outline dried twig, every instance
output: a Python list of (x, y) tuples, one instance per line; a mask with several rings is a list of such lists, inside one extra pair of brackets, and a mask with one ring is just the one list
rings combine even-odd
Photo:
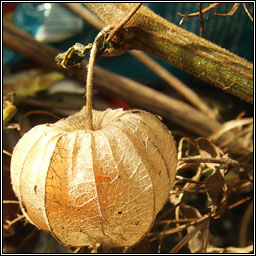
[(194, 156), (190, 157), (182, 158), (178, 161), (190, 163), (217, 163), (222, 165), (231, 166), (239, 166), (239, 162), (235, 160), (228, 158), (204, 158), (200, 156), (197, 156), (193, 157)]
[(202, 218), (199, 224), (197, 224), (197, 226), (190, 232), (185, 236), (174, 246), (170, 252), (171, 253), (175, 253), (179, 251), (188, 241), (192, 239), (195, 234), (206, 225), (209, 221), (209, 216), (206, 216)]
[[(179, 25), (181, 25), (184, 20), (184, 19), (188, 18), (192, 18), (200, 16), (200, 10), (199, 12), (187, 14), (183, 14), (179, 12), (177, 14), (181, 16), (183, 16), (183, 17), (180, 22)], [(223, 3), (215, 3), (213, 4), (212, 4), (202, 10), (202, 15), (208, 12), (222, 4)]]
[(23, 123), (25, 119), (26, 118), (30, 115), (37, 114), (39, 115), (40, 114), (51, 116), (52, 117), (57, 119), (55, 120), (59, 120), (61, 118), (53, 113), (47, 111), (39, 110), (32, 110), (34, 111), (30, 111), (26, 113), (25, 113), (20, 121), (19, 125), (20, 129), (20, 133), (22, 137), (25, 133), (23, 129)]
[(198, 3), (199, 7), (199, 11), (200, 23), (200, 36), (203, 37), (204, 31), (204, 20), (202, 10), (202, 3)]
[(13, 155), (11, 153), (4, 149), (3, 148), (3, 152), (6, 156), (7, 155), (11, 157)]
[(19, 204), (19, 201), (9, 200), (3, 200), (3, 204)]
[(240, 226), (239, 239), (239, 247), (243, 247), (247, 246), (247, 239), (248, 227), (250, 223), (253, 213), (253, 202), (252, 200), (246, 209), (244, 214), (242, 218), (242, 221)]
[(249, 12), (247, 8), (245, 3), (243, 3), (243, 6), (248, 16), (253, 23), (253, 18)]
[(135, 5), (124, 19), (116, 26), (115, 27), (108, 37), (106, 41), (106, 44), (108, 44), (114, 35), (127, 23), (138, 10), (142, 5), (142, 3), (139, 3)]
[(218, 13), (214, 13), (215, 15), (222, 16), (232, 16), (236, 11), (239, 6), (239, 3), (234, 3), (231, 9), (228, 13), (224, 14)]
[(18, 215), (18, 217), (11, 221), (7, 220), (6, 219), (6, 224), (4, 224), (4, 228), (7, 229), (11, 228), (9, 227), (11, 226), (22, 219), (26, 218), (25, 217), (24, 215)]

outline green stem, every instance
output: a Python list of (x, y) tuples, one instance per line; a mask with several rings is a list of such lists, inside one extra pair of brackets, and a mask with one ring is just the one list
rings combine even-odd
[[(112, 41), (114, 47), (118, 49), (129, 50), (134, 49), (146, 51), (192, 74), (196, 77), (206, 82), (214, 85), (225, 91), (251, 103), (253, 102), (253, 65), (246, 60), (214, 44), (169, 22), (151, 11), (143, 5), (132, 18), (115, 36), (114, 42)], [(107, 24), (118, 24), (130, 11), (135, 5), (131, 3), (87, 3), (86, 5), (102, 20)]]

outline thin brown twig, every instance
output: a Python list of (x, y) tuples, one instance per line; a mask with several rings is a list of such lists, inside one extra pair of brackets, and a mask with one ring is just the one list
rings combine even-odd
[(176, 178), (177, 182), (182, 182), (193, 183), (201, 185), (205, 184), (204, 183), (200, 181), (198, 181), (191, 179), (176, 175)]
[[(248, 197), (247, 197), (236, 202), (235, 203), (228, 206), (226, 211), (228, 211), (248, 201), (252, 199), (249, 195)], [(213, 217), (212, 215), (213, 219), (218, 219), (223, 215), (213, 215)]]
[(177, 15), (183, 16), (184, 17), (180, 20), (179, 25), (181, 25), (183, 23), (184, 19), (188, 18), (192, 18), (197, 17), (206, 13), (217, 7), (223, 3), (215, 3), (213, 4), (212, 4), (205, 8), (201, 10), (201, 15), (199, 10), (199, 12), (198, 12), (187, 14), (183, 14), (179, 12), (177, 12)]
[(190, 157), (185, 157), (180, 159), (179, 161), (181, 161), (189, 163), (215, 163), (227, 165), (232, 166), (239, 166), (239, 162), (235, 160), (228, 158), (219, 158), (221, 159), (215, 158), (203, 158), (199, 156)]
[(169, 220), (164, 220), (156, 222), (155, 225), (169, 224), (184, 223), (194, 222), (195, 220), (195, 222), (201, 219), (199, 218), (189, 218), (185, 219), (179, 219), (175, 220), (177, 219)]
[(107, 45), (118, 30), (120, 30), (132, 17), (142, 5), (144, 3), (139, 3), (135, 5), (124, 19), (112, 30), (106, 41), (106, 43)]
[(192, 225), (198, 224), (210, 218), (210, 216), (208, 215), (206, 215), (199, 219), (196, 219), (193, 221), (182, 225), (165, 231), (166, 232), (160, 231), (162, 232), (156, 232), (148, 233), (149, 238), (150, 236), (150, 241), (152, 241), (156, 240), (163, 235), (165, 236), (180, 232), (181, 231), (182, 231), (188, 227)]
[(23, 123), (26, 117), (30, 116), (28, 115), (37, 114), (41, 114), (51, 116), (57, 119), (58, 120), (61, 118), (53, 113), (47, 111), (39, 110), (32, 110), (34, 111), (30, 111), (24, 114), (24, 115), (20, 121), (19, 125), (20, 127), (20, 133), (22, 137), (25, 133), (22, 127), (23, 125)]
[(199, 7), (199, 11), (200, 23), (200, 37), (203, 37), (204, 31), (204, 20), (202, 10), (202, 3), (198, 3)]
[(194, 235), (208, 223), (210, 219), (210, 216), (204, 216), (206, 217), (202, 217), (200, 223), (190, 232), (185, 236), (174, 246), (170, 252), (171, 253), (175, 253), (179, 251), (188, 241), (192, 239)]
[(19, 201), (9, 200), (3, 200), (3, 204), (19, 204)]
[(247, 8), (246, 4), (244, 2), (243, 4), (244, 10), (245, 10), (248, 16), (253, 23), (253, 18)]
[(246, 202), (252, 198), (249, 196), (245, 198), (240, 200), (240, 201), (237, 202), (228, 206), (227, 209), (228, 210), (230, 210)]
[(234, 3), (231, 9), (228, 13), (224, 14), (220, 13), (214, 13), (215, 15), (220, 16), (232, 16), (236, 11), (239, 6), (239, 3)]
[(253, 211), (253, 200), (252, 200), (246, 209), (244, 214), (242, 218), (242, 221), (240, 225), (239, 240), (239, 247), (243, 247), (247, 246), (247, 236), (248, 228), (250, 221), (252, 217)]
[[(212, 4), (202, 10), (202, 14), (204, 14), (208, 12), (222, 4), (223, 3), (216, 3)], [(200, 16), (200, 13), (198, 12), (187, 14), (183, 14), (179, 12), (177, 14), (181, 16), (183, 16), (183, 20), (185, 18), (191, 18)]]
[(11, 157), (13, 155), (11, 153), (4, 149), (3, 148), (3, 153)]
[(18, 217), (11, 221), (7, 220), (6, 219), (6, 224), (4, 224), (4, 228), (7, 229), (11, 228), (9, 227), (11, 226), (20, 220), (25, 218), (25, 216), (23, 215), (18, 215)]
[(78, 253), (80, 251), (81, 247), (76, 248), (73, 252), (74, 253)]

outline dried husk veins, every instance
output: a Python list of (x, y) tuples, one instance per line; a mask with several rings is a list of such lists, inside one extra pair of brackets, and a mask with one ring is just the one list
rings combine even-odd
[(93, 111), (93, 121), (94, 131), (87, 130), (86, 121), (83, 109), (76, 114), (53, 124), (40, 125), (30, 130), (18, 143), (14, 150), (11, 165), (11, 173), (13, 188), (21, 203), (23, 209), (29, 220), (39, 228), (49, 231), (62, 243), (69, 246), (77, 246), (92, 245), (96, 242), (110, 246), (128, 246), (138, 242), (150, 228), (155, 217), (166, 201), (175, 176), (177, 159), (174, 141), (170, 133), (155, 116), (141, 110), (131, 111), (115, 110)]

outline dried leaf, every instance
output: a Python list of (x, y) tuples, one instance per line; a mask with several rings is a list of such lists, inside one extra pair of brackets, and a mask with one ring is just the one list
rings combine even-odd
[(11, 76), (4, 79), (4, 82), (3, 80), (5, 90), (12, 91), (17, 95), (22, 96), (32, 96), (39, 92), (40, 91), (48, 89), (54, 82), (64, 79), (64, 75), (58, 72), (54, 72), (44, 73), (40, 70), (38, 69), (33, 69), (35, 70), (24, 71)]
[(4, 106), (3, 113), (3, 126), (5, 127), (8, 123), (15, 115), (17, 111), (17, 110), (16, 106), (12, 105), (13, 104), (8, 104), (5, 108)]
[(3, 127), (5, 127), (8, 123), (15, 115), (17, 111), (16, 105), (15, 107), (13, 104), (13, 92), (11, 92), (4, 95), (3, 100)]
[(175, 253), (177, 252), (183, 247), (196, 235), (198, 231), (205, 229), (205, 225), (208, 223), (209, 219), (207, 218), (203, 220), (198, 224), (194, 227), (193, 226), (193, 230), (190, 231), (183, 239), (179, 241), (179, 243), (174, 246), (174, 248), (169, 252), (171, 253)]
[[(203, 157), (201, 158), (219, 158), (224, 155), (221, 149), (211, 142), (206, 138), (201, 137), (197, 139), (196, 138), (196, 143), (201, 156)], [(206, 163), (205, 165), (210, 168), (214, 168), (214, 167), (218, 166), (218, 164), (212, 163)]]
[[(203, 248), (204, 248), (205, 240), (207, 237), (205, 233), (208, 233), (208, 225), (203, 225), (188, 242), (188, 246), (190, 250), (191, 253), (202, 252)], [(189, 205), (187, 205), (183, 203), (183, 204), (180, 205), (180, 210), (182, 214), (184, 217), (189, 219), (198, 218), (198, 219), (202, 218), (202, 216), (198, 209)], [(192, 232), (196, 227), (195, 225), (191, 226), (190, 225), (187, 229), (187, 232), (188, 234)]]
[(198, 219), (202, 218), (202, 216), (198, 209), (192, 206), (182, 203), (180, 206), (180, 208), (181, 212), (185, 219), (186, 218), (192, 219), (195, 218), (200, 218)]
[(227, 200), (227, 186), (224, 179), (224, 176), (219, 169), (216, 169), (213, 173), (204, 180), (205, 185), (207, 190), (207, 194), (212, 203), (212, 210), (214, 213), (216, 209), (219, 208), (219, 210), (224, 210), (226, 206)]
[[(208, 227), (207, 222), (206, 224), (201, 226), (201, 227), (198, 231), (188, 243), (188, 247), (191, 253), (203, 253), (206, 247), (207, 247), (208, 239)], [(188, 233), (192, 232), (195, 228), (194, 226), (190, 226), (187, 230)]]
[(217, 147), (206, 138), (200, 137), (201, 138), (196, 139), (197, 146), (202, 157), (209, 158), (215, 158), (219, 156), (219, 152), (217, 151)]

